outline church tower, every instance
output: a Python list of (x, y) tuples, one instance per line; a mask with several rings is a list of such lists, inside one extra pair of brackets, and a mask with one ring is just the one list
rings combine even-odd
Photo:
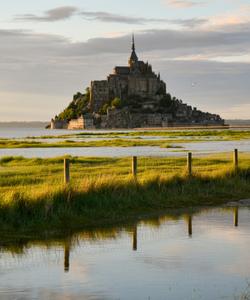
[(132, 51), (129, 61), (128, 61), (130, 68), (135, 69), (137, 67), (138, 63), (138, 58), (135, 50), (135, 46), (134, 33), (132, 36)]

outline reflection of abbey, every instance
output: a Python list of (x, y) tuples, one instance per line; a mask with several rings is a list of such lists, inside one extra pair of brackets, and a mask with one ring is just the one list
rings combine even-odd
[(166, 86), (165, 82), (161, 80), (160, 75), (153, 72), (151, 65), (138, 59), (135, 49), (134, 37), (133, 36), (132, 47), (132, 52), (128, 62), (128, 66), (116, 66), (113, 71), (106, 80), (96, 81), (92, 81), (90, 87), (85, 94), (77, 93), (68, 108), (58, 116), (51, 123), (51, 128), (87, 129), (90, 128), (125, 128), (148, 127), (161, 127), (181, 125), (223, 125), (224, 121), (217, 115), (202, 112), (172, 97), (166, 91)]

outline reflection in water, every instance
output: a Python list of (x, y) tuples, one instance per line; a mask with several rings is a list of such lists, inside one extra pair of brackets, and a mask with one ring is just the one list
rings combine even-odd
[(135, 226), (133, 230), (133, 251), (137, 251), (137, 226)]
[(234, 226), (237, 227), (238, 227), (239, 223), (239, 209), (240, 208), (236, 207), (234, 209)]
[(187, 217), (188, 229), (188, 233), (190, 237), (191, 237), (193, 233), (192, 224), (192, 215), (190, 215)]
[(69, 272), (70, 260), (70, 255), (71, 239), (69, 238), (65, 240), (64, 251), (64, 270), (65, 272)]
[[(81, 297), (85, 299), (156, 299), (196, 299), (200, 298), (205, 299), (222, 299), (216, 295), (222, 295), (229, 299), (233, 299), (233, 292), (239, 294), (244, 287), (246, 280), (250, 275), (250, 254), (245, 247), (250, 238), (250, 210), (241, 208), (224, 208), (222, 209), (205, 209), (192, 212), (177, 212), (171, 215), (165, 215), (133, 223), (123, 227), (90, 230), (69, 234), (63, 239), (47, 240), (37, 240), (19, 239), (8, 244), (1, 238), (0, 245), (0, 278), (1, 282), (0, 299), (14, 299), (16, 294), (24, 290), (23, 299), (35, 299), (34, 290), (47, 290), (47, 298), (60, 299), (77, 299)], [(134, 255), (130, 255), (131, 251), (137, 251), (139, 241), (141, 250)], [(229, 220), (233, 212), (234, 218), (234, 224)], [(215, 285), (214, 289), (207, 288), (211, 284)], [(239, 227), (239, 214), (242, 220)], [(232, 224), (239, 229), (234, 230)], [(185, 239), (186, 235), (193, 239)], [(186, 223), (183, 229), (183, 219)], [(138, 289), (138, 279), (141, 285)], [(28, 281), (30, 288), (26, 288)], [(195, 224), (192, 223), (195, 215)], [(202, 281), (208, 282), (205, 286)], [(195, 289), (197, 294), (192, 294)], [(195, 232), (193, 236), (193, 225)]]

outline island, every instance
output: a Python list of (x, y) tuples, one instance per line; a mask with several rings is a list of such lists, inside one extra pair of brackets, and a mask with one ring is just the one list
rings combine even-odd
[(49, 128), (54, 129), (94, 129), (137, 128), (149, 128), (181, 126), (224, 126), (225, 122), (219, 115), (201, 111), (185, 103), (181, 100), (171, 96), (167, 91), (166, 83), (161, 78), (160, 73), (156, 74), (149, 63), (139, 60), (135, 48), (134, 34), (132, 40), (132, 51), (127, 66), (116, 66), (111, 74), (105, 80), (93, 81), (83, 94), (79, 92), (74, 95), (72, 101), (64, 111), (54, 117), (51, 121)]

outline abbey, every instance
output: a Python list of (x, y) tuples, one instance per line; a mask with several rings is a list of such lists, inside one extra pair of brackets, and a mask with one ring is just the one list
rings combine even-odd
[(101, 107), (108, 101), (117, 97), (121, 99), (121, 103), (131, 97), (138, 96), (145, 99), (145, 105), (150, 104), (151, 106), (155, 103), (156, 104), (166, 93), (166, 85), (160, 78), (160, 74), (156, 75), (152, 70), (152, 66), (144, 62), (139, 60), (135, 50), (134, 36), (133, 35), (132, 46), (132, 52), (128, 62), (128, 66), (116, 66), (113, 71), (114, 72), (107, 77), (107, 80), (99, 81), (91, 81), (91, 107), (94, 112), (98, 112)]
[(166, 83), (161, 79), (160, 74), (156, 74), (149, 63), (139, 60), (136, 53), (134, 35), (132, 38), (132, 51), (127, 66), (116, 66), (111, 74), (107, 76), (106, 80), (96, 81), (92, 81), (85, 94), (77, 93), (68, 107), (51, 121), (51, 128), (85, 129), (102, 128), (128, 128), (151, 127), (161, 127), (185, 125), (224, 125), (224, 122), (219, 115), (203, 112), (186, 104), (167, 93)]

